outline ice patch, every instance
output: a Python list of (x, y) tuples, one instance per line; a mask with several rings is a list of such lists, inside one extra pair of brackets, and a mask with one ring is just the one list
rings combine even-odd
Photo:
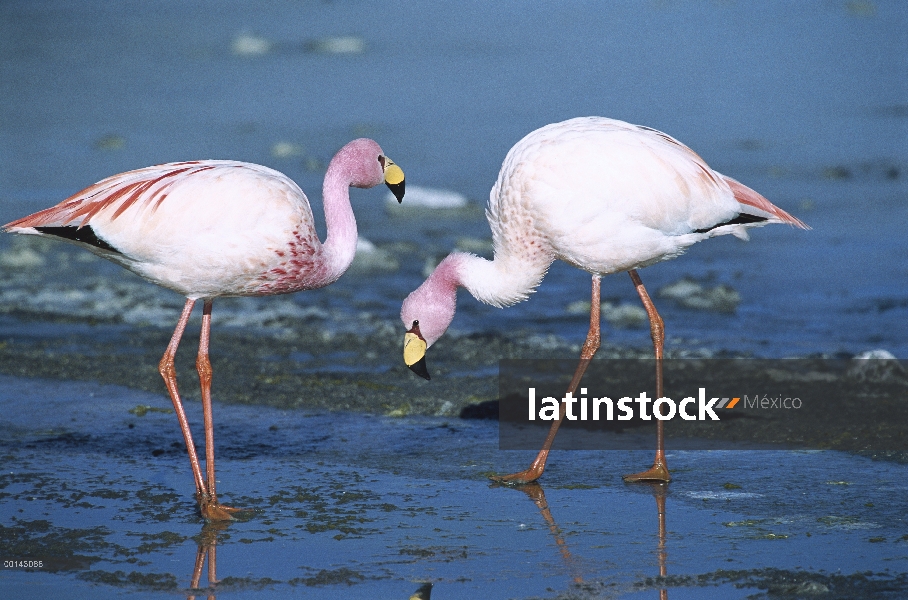
[(46, 262), (45, 258), (33, 249), (26, 247), (21, 247), (8, 250), (0, 254), (0, 266), (15, 269), (33, 269), (43, 266)]
[[(608, 302), (601, 302), (600, 309), (601, 318), (605, 320), (612, 326), (616, 328), (640, 328), (646, 323), (648, 318), (645, 310), (640, 305), (629, 303), (616, 303)], [(590, 301), (578, 300), (567, 305), (565, 312), (569, 314), (575, 314), (588, 315), (590, 311)]]
[(236, 55), (245, 57), (260, 56), (267, 54), (273, 49), (273, 43), (265, 38), (246, 32), (244, 32), (235, 37), (231, 45), (232, 52)]
[(271, 155), (276, 158), (289, 158), (301, 156), (303, 155), (303, 149), (300, 145), (285, 141), (281, 141), (274, 143), (271, 149)]
[(326, 54), (360, 54), (364, 52), (366, 47), (365, 40), (356, 36), (333, 36), (312, 40), (305, 45), (310, 52)]
[(722, 284), (713, 288), (708, 288), (689, 278), (685, 278), (661, 288), (658, 292), (659, 298), (667, 298), (676, 300), (680, 305), (690, 309), (732, 313), (736, 310), (741, 300), (740, 294), (730, 286)]
[(457, 209), (466, 208), (469, 202), (465, 195), (453, 191), (412, 185), (408, 185), (406, 191), (404, 202), (399, 204), (395, 196), (389, 192), (386, 196), (386, 204), (387, 208), (395, 210), (432, 209)]
[(732, 500), (746, 498), (758, 498), (763, 497), (763, 494), (744, 492), (725, 491), (721, 492), (705, 491), (694, 491), (690, 492), (683, 492), (682, 494), (693, 499), (706, 500)]
[(379, 271), (380, 272), (390, 272), (397, 271), (400, 267), (399, 261), (392, 253), (384, 249), (378, 247), (370, 241), (364, 238), (360, 237), (357, 241), (356, 255), (350, 268), (350, 272), (359, 273)]

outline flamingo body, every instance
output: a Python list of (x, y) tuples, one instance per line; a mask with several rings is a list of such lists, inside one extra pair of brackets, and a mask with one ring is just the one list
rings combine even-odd
[[(466, 253), (454, 252), (443, 260), (424, 283), (404, 300), (400, 317), (408, 329), (404, 342), (404, 363), (428, 380), (425, 351), (445, 333), (456, 311), (456, 289), (463, 286), (478, 300), (501, 308), (526, 299), (542, 280), (553, 260), (559, 259), (592, 274), (590, 329), (568, 392), (574, 394), (590, 359), (600, 346), (600, 276), (627, 270), (649, 316), (656, 360), (656, 398), (662, 397), (663, 322), (635, 270), (677, 256), (696, 242), (727, 233), (747, 240), (747, 229), (775, 222), (806, 228), (805, 224), (742, 184), (711, 169), (695, 152), (674, 138), (653, 129), (601, 117), (583, 117), (545, 126), (527, 135), (508, 152), (490, 196), (487, 215), (493, 235), (494, 257), (491, 261)], [(498, 479), (510, 483), (528, 483), (540, 477), (564, 411), (564, 406), (531, 468)], [(671, 480), (664, 459), (663, 421), (657, 420), (657, 456), (650, 470), (625, 477), (625, 481)]]
[[(74, 227), (88, 228), (104, 245), (81, 242), (87, 249), (121, 265), (152, 282), (194, 298), (260, 294), (264, 285), (276, 279), (275, 272), (286, 265), (296, 247), (303, 247), (307, 272), (287, 292), (310, 288), (325, 280), (321, 244), (315, 233), (314, 218), (306, 197), (296, 184), (281, 173), (259, 165), (237, 162), (212, 160), (158, 165), (110, 177), (52, 208), (8, 225), (10, 232), (43, 235), (49, 228)], [(139, 194), (128, 192), (136, 185), (146, 188)], [(96, 211), (87, 216), (78, 212), (86, 207)]]
[(456, 287), (462, 286), (481, 301), (501, 308), (526, 299), (541, 281), (555, 258), (599, 276), (639, 268), (678, 256), (695, 243), (719, 235), (732, 234), (745, 239), (749, 228), (781, 222), (804, 227), (802, 223), (747, 187), (710, 169), (703, 159), (680, 142), (656, 130), (602, 117), (583, 117), (549, 125), (528, 134), (509, 151), (491, 193), (487, 213), (493, 236), (494, 260), (490, 261), (465, 253), (451, 253), (427, 280), (404, 301), (400, 318), (408, 328), (416, 320), (429, 347), (445, 332), (454, 315)]
[[(382, 149), (372, 140), (356, 140), (340, 151), (333, 170), (329, 167), (325, 182), (326, 219), (330, 210), (342, 217), (323, 246), (317, 236), (313, 216), (307, 197), (293, 181), (278, 171), (258, 165), (233, 161), (206, 160), (163, 164), (114, 175), (78, 193), (55, 206), (5, 225), (8, 232), (57, 236), (79, 244), (157, 284), (194, 299), (227, 296), (269, 295), (322, 287), (336, 281), (350, 265), (355, 254), (357, 232), (346, 189), (351, 185), (370, 188), (383, 180)], [(341, 162), (363, 166), (354, 181), (341, 182)], [(85, 242), (91, 236), (100, 242)]]
[[(219, 504), (216, 494), (211, 386), (212, 371), (208, 353), (213, 299), (217, 297), (270, 295), (323, 287), (337, 280), (351, 264), (356, 251), (357, 229), (349, 198), (349, 187), (370, 188), (384, 181), (399, 200), (404, 194), (404, 174), (383, 152), (375, 141), (363, 138), (347, 143), (332, 159), (325, 176), (323, 194), (327, 235), (324, 243), (319, 240), (308, 199), (299, 187), (285, 175), (263, 166), (233, 161), (207, 160), (163, 164), (114, 175), (87, 188), (56, 205), (3, 226), (7, 232), (53, 237), (74, 243), (121, 265), (149, 281), (181, 293), (188, 298), (159, 368), (174, 406), (186, 444), (196, 486), (196, 497), (203, 517), (209, 520), (229, 520), (236, 509)], [(202, 470), (177, 387), (174, 357), (196, 300), (204, 299), (199, 351), (196, 363), (200, 379), (205, 432), (205, 477)]]

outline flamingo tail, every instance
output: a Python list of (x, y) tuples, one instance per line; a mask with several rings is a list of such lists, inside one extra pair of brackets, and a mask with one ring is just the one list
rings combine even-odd
[(760, 194), (750, 188), (731, 178), (723, 175), (722, 177), (732, 190), (735, 198), (740, 204), (752, 207), (769, 214), (776, 220), (803, 229), (810, 229), (810, 227), (802, 221), (776, 206)]

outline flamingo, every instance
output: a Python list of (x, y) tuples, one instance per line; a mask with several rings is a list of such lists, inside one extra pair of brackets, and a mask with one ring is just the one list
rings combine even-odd
[[(804, 229), (808, 226), (744, 185), (711, 169), (695, 152), (677, 140), (654, 129), (602, 117), (581, 117), (545, 126), (523, 137), (508, 153), (491, 193), (487, 213), (493, 236), (494, 258), (490, 261), (467, 253), (453, 252), (439, 264), (425, 282), (404, 300), (400, 314), (405, 327), (404, 363), (416, 373), (429, 380), (425, 359), (426, 351), (446, 331), (456, 312), (456, 288), (464, 287), (479, 301), (502, 308), (527, 299), (541, 281), (556, 258), (592, 274), (590, 325), (568, 393), (574, 393), (587, 366), (600, 345), (600, 278), (604, 275), (627, 271), (648, 314), (656, 364), (656, 398), (663, 397), (662, 369), (664, 325), (638, 274), (636, 269), (676, 257), (694, 243), (728, 233), (747, 240), (747, 229), (771, 223), (786, 223)], [(543, 473), (551, 446), (566, 410), (563, 404), (539, 453), (529, 469), (494, 479), (520, 485), (537, 480)], [(664, 453), (663, 421), (658, 420), (655, 464), (648, 470), (624, 477), (626, 481), (670, 481)]]
[[(324, 179), (323, 194), (327, 236), (323, 244), (317, 236), (313, 215), (307, 197), (291, 179), (279, 172), (260, 165), (224, 160), (204, 160), (162, 164), (110, 176), (54, 206), (2, 226), (7, 232), (46, 236), (70, 242), (118, 264), (149, 281), (187, 296), (186, 303), (159, 367), (177, 416), (190, 460), (201, 515), (208, 521), (229, 520), (239, 509), (219, 504), (216, 492), (209, 341), (213, 298), (229, 296), (263, 296), (319, 288), (335, 282), (349, 267), (356, 252), (357, 228), (349, 197), (349, 187), (370, 188), (384, 181), (400, 202), (405, 191), (404, 171), (386, 156), (375, 141), (363, 138), (348, 142), (331, 160)], [(206, 480), (203, 476), (177, 385), (173, 359), (193, 308), (198, 299), (203, 300), (202, 330), (196, 366), (200, 379), (205, 434)]]

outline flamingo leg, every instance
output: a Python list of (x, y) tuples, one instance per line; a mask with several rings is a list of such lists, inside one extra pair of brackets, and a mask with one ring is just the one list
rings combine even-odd
[[(566, 393), (574, 393), (591, 360), (600, 346), (601, 341), (600, 328), (600, 311), (601, 307), (600, 292), (600, 275), (593, 275), (592, 280), (591, 306), (590, 313), (590, 326), (586, 340), (581, 350), (579, 362)], [(536, 458), (527, 470), (508, 475), (491, 477), (494, 481), (515, 485), (520, 485), (534, 482), (543, 474), (550, 450), (558, 430), (564, 418), (566, 409), (564, 403), (560, 403), (559, 417), (552, 425), (541, 449)]]
[[(648, 315), (654, 349), (656, 368), (656, 399), (664, 397), (662, 367), (664, 344), (664, 324), (636, 271), (632, 269), (628, 272)], [(657, 419), (657, 449), (653, 465), (649, 470), (638, 473), (623, 476), (624, 482), (654, 481), (667, 482), (671, 480), (664, 453), (664, 422)]]
[(209, 358), (210, 327), (212, 304), (211, 299), (205, 299), (203, 307), (202, 324), (199, 349), (196, 364), (199, 375), (203, 410), (203, 417), (205, 433), (206, 471), (208, 491), (212, 499), (216, 498), (216, 487), (214, 457), (213, 420), (210, 391), (212, 378), (212, 370)]
[[(211, 322), (212, 299), (205, 299), (203, 307), (202, 324), (199, 349), (196, 364), (200, 379), (205, 435), (207, 494), (200, 499), (200, 509), (203, 516), (207, 521), (230, 520), (234, 518), (230, 515), (241, 510), (218, 504), (216, 493), (215, 460), (213, 420), (211, 393), (212, 370), (209, 357), (210, 330)], [(209, 564), (213, 563), (213, 548), (209, 558)]]
[(177, 416), (187, 449), (195, 482), (196, 496), (199, 501), (209, 494), (201, 472), (199, 460), (180, 396), (177, 387), (174, 359), (178, 346), (187, 324), (195, 302), (192, 298), (187, 300), (170, 342), (159, 364), (159, 371), (163, 378), (169, 393)]

